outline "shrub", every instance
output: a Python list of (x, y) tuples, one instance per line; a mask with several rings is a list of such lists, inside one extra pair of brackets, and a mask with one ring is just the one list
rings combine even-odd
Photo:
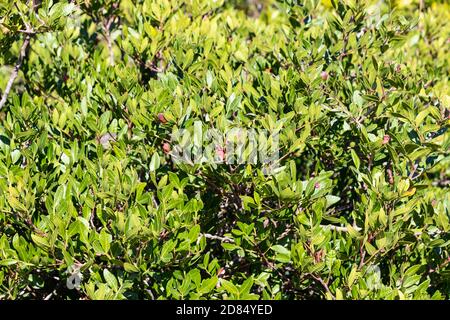
[[(362, 1), (282, 1), (166, 0), (32, 1), (19, 0), (0, 4), (2, 95), (0, 137), (0, 299), (286, 299), (448, 299), (450, 254), (449, 127), (450, 6), (446, 1), (380, 1), (361, 5)], [(266, 146), (278, 144), (280, 157), (270, 171), (264, 163), (194, 163), (178, 162), (170, 155), (177, 148), (173, 135), (183, 129), (186, 142), (197, 142), (200, 133), (212, 128), (226, 133), (235, 128), (267, 132)], [(225, 146), (219, 146), (215, 153), (223, 160), (228, 153)]]

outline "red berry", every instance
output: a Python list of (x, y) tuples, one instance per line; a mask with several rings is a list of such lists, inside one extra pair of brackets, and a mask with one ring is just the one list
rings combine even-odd
[(383, 139), (382, 144), (386, 144), (389, 143), (390, 139), (390, 136), (388, 135), (384, 135)]
[(168, 143), (164, 143), (162, 147), (165, 154), (166, 152), (166, 154), (170, 153), (171, 149), (170, 144)]
[(163, 113), (159, 113), (158, 116), (159, 121), (164, 124), (164, 123), (168, 122), (167, 121)]

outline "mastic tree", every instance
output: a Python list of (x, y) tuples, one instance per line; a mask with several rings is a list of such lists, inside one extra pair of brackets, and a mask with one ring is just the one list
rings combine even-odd
[[(448, 1), (414, 0), (388, 1), (246, 0), (77, 0), (71, 1), (5, 0), (0, 5), (0, 299), (448, 299), (450, 295), (450, 154), (450, 85), (450, 6)], [(178, 148), (173, 134), (181, 130), (196, 143), (200, 133), (212, 129), (225, 133), (236, 128), (268, 132), (267, 146), (278, 145), (275, 170), (268, 170), (264, 163), (179, 162), (171, 154)], [(222, 161), (229, 151), (223, 144), (214, 150)]]

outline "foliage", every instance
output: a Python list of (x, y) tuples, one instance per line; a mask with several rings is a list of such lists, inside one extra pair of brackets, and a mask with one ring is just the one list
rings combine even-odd
[[(19, 0), (0, 3), (0, 88), (5, 88), (26, 37), (31, 41), (0, 118), (0, 299), (312, 299), (449, 299), (450, 253), (449, 131), (450, 6), (447, 1), (411, 1), (343, 2), (325, 1), (125, 0), (31, 1)], [(261, 165), (175, 164), (166, 152), (172, 131), (182, 128), (193, 129), (194, 121), (202, 121), (204, 128), (262, 128), (280, 135), (280, 169), (266, 176)], [(67, 277), (80, 276), (80, 287), (72, 290), (66, 285)]]

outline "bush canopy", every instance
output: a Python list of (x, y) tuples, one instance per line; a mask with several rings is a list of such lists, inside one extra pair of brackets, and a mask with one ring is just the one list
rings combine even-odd
[[(448, 299), (450, 295), (450, 154), (450, 85), (450, 4), (444, 0), (353, 1), (285, 0), (77, 0), (73, 1), (5, 0), (0, 5), (0, 299)], [(230, 159), (231, 145), (250, 133), (257, 133), (258, 147), (244, 142), (236, 151), (243, 157)], [(212, 145), (206, 133), (222, 135)], [(264, 148), (269, 150), (269, 162), (260, 157)], [(181, 149), (185, 157), (174, 157)]]

